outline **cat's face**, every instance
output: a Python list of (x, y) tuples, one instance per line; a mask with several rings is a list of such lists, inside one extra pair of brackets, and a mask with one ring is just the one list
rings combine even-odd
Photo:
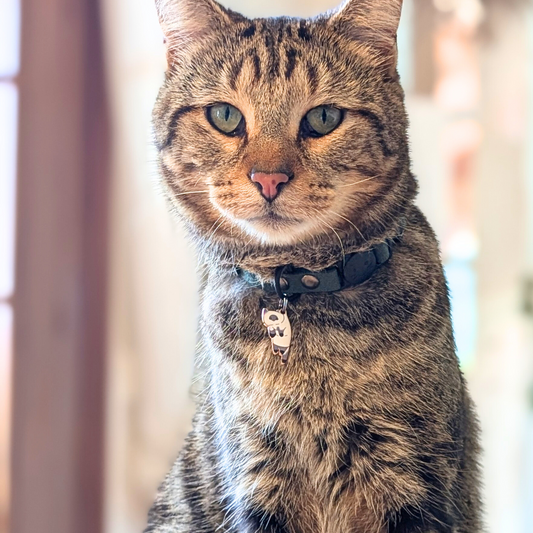
[(335, 14), (312, 21), (288, 19), (250, 20), (227, 11), (210, 0), (160, 0), (159, 11), (168, 42), (169, 71), (155, 111), (155, 128), (163, 177), (170, 197), (181, 213), (207, 237), (246, 239), (278, 244), (289, 244), (322, 234), (338, 231), (362, 232), (370, 220), (375, 222), (406, 189), (403, 176), (408, 160), (403, 96), (397, 76), (395, 38), (402, 0), (353, 0)]

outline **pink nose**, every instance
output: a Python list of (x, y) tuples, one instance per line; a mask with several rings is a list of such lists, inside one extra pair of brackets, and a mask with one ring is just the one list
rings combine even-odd
[(271, 173), (253, 172), (251, 175), (252, 182), (259, 183), (261, 187), (263, 196), (270, 201), (274, 200), (279, 193), (278, 186), (283, 183), (287, 183), (289, 180), (289, 176), (283, 173)]

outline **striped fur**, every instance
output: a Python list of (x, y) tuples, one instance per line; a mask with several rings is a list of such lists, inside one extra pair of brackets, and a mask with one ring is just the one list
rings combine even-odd
[[(158, 8), (168, 44), (169, 69), (153, 115), (163, 185), (173, 210), (185, 222), (198, 249), (205, 274), (202, 297), (200, 368), (203, 377), (193, 429), (174, 467), (162, 485), (150, 515), (146, 533), (416, 533), (480, 533), (477, 424), (455, 353), (448, 296), (435, 236), (414, 202), (418, 186), (410, 170), (404, 97), (396, 71), (395, 37), (402, 0), (351, 0), (338, 11), (314, 20), (282, 19), (248, 20), (208, 0), (159, 0)], [(291, 362), (284, 368), (273, 355), (261, 319), (262, 307), (276, 308), (277, 299), (245, 283), (237, 274), (238, 267), (254, 272), (263, 280), (271, 280), (276, 266), (287, 264), (313, 269), (323, 269), (341, 260), (344, 254), (364, 249), (395, 235), (401, 218), (408, 220), (404, 236), (391, 261), (362, 286), (336, 294), (303, 295), (289, 306), (294, 338)], [(301, 119), (309, 109), (322, 104), (336, 105), (346, 111), (339, 129), (320, 139), (305, 139), (299, 134)], [(225, 101), (239, 108), (247, 121), (243, 137), (227, 137), (213, 129), (205, 118), (205, 106)], [(273, 204), (265, 202), (248, 176), (256, 169), (294, 173)]]

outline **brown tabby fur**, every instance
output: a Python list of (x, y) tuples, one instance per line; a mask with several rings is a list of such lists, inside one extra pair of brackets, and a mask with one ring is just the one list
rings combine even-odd
[[(187, 225), (197, 245), (205, 272), (201, 320), (203, 382), (194, 427), (176, 464), (162, 486), (150, 515), (147, 533), (269, 532), (274, 533), (480, 533), (477, 425), (455, 354), (447, 291), (435, 236), (414, 202), (418, 186), (410, 170), (404, 97), (396, 70), (395, 38), (402, 0), (352, 0), (336, 12), (313, 20), (284, 19), (248, 20), (208, 0), (159, 0), (158, 7), (168, 46), (169, 69), (155, 109), (154, 122), (163, 184), (172, 206)], [(289, 264), (314, 270), (330, 267), (348, 253), (366, 249), (396, 234), (402, 218), (407, 220), (403, 240), (396, 246), (392, 260), (361, 286), (335, 294), (303, 295), (289, 307), (294, 336), (291, 360), (285, 368), (273, 354), (260, 317), (262, 307), (277, 308), (277, 299), (260, 288), (250, 286), (236, 273), (243, 268), (270, 282), (276, 267)], [(307, 111), (324, 103), (346, 110), (343, 122), (333, 133), (321, 138), (301, 138), (300, 124)], [(206, 119), (205, 107), (218, 102), (228, 102), (244, 113), (246, 134), (230, 138), (215, 130)], [(250, 179), (251, 170), (294, 175), (273, 203), (266, 202)]]

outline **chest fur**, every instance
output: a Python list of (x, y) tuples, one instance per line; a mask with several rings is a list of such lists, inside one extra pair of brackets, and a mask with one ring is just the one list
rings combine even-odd
[(261, 308), (276, 306), (277, 298), (266, 298), (260, 291), (246, 291), (243, 295), (238, 287), (231, 290), (214, 290), (204, 302), (203, 331), (214, 371), (210, 384), (210, 396), (214, 404), (215, 418), (230, 500), (254, 499), (261, 508), (277, 513), (281, 507), (285, 512), (297, 517), (302, 531), (380, 533), (384, 518), (379, 512), (379, 495), (386, 497), (384, 487), (402, 485), (411, 488), (411, 498), (416, 497), (417, 484), (405, 466), (412, 459), (415, 437), (409, 424), (402, 422), (405, 413), (393, 414), (397, 406), (407, 406), (405, 380), (409, 369), (397, 369), (394, 376), (390, 368), (398, 350), (407, 347), (400, 342), (390, 343), (387, 328), (393, 328), (387, 315), (381, 318), (382, 323), (365, 320), (365, 314), (352, 302), (334, 295), (299, 301), (288, 308), (292, 327), (291, 361), (284, 367), (272, 353), (270, 341), (261, 318)]

